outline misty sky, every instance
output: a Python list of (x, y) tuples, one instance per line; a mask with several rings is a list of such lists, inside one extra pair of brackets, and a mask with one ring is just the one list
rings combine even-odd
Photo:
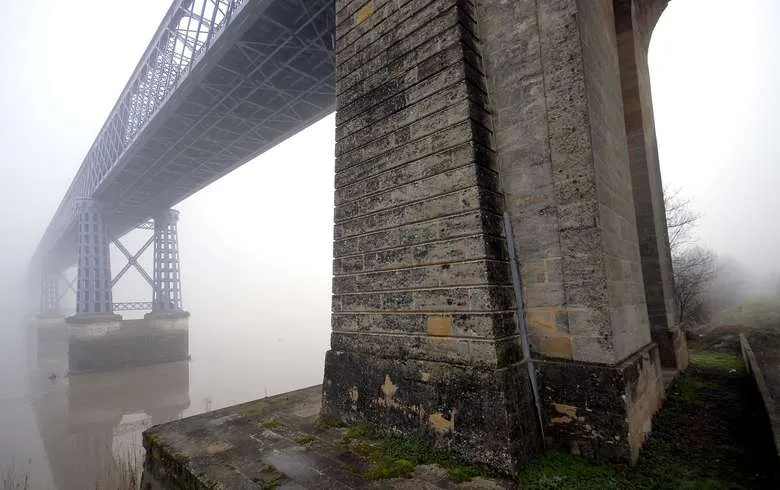
[[(683, 190), (703, 216), (698, 231), (702, 241), (721, 254), (736, 257), (754, 271), (778, 270), (775, 252), (780, 235), (780, 131), (780, 35), (780, 3), (775, 0), (673, 0), (658, 26), (651, 47), (651, 67), (659, 143), (665, 184)], [(0, 256), (0, 303), (13, 297), (11, 284), (24, 266), (63, 194), (170, 3), (166, 0), (32, 0), (4, 2), (4, 25), (0, 35), (0, 218), (5, 234)], [(273, 336), (305, 335), (310, 342), (326, 344), (329, 327), (334, 120), (332, 116), (179, 204), (184, 306), (223, 329), (234, 321), (263, 322), (273, 319)], [(148, 300), (146, 289), (136, 276), (118, 289), (116, 300)]]

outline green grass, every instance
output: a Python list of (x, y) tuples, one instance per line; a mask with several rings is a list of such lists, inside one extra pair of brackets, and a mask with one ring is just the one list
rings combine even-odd
[(722, 314), (717, 323), (726, 324), (741, 325), (749, 328), (770, 329), (775, 330), (780, 328), (780, 298), (752, 298)]
[(265, 411), (266, 407), (266, 403), (262, 401), (258, 401), (247, 405), (242, 411), (241, 409), (240, 415), (244, 417), (252, 417), (261, 416)]
[(304, 436), (299, 437), (294, 441), (298, 444), (301, 445), (305, 445), (310, 443), (314, 441), (315, 440), (313, 436), (308, 435), (304, 435)]
[(690, 355), (691, 365), (670, 387), (663, 408), (654, 418), (652, 434), (642, 449), (638, 463), (634, 467), (596, 462), (567, 454), (548, 454), (535, 459), (523, 469), (521, 477), (522, 488), (529, 490), (560, 490), (654, 489), (665, 490), (688, 489), (695, 490), (777, 488), (772, 480), (772, 446), (768, 436), (765, 417), (750, 380), (744, 371), (739, 355), (720, 352), (694, 351)]
[(330, 416), (320, 416), (314, 423), (314, 427), (321, 429), (342, 428), (346, 426), (343, 421), (336, 417)]
[(258, 484), (264, 490), (271, 490), (279, 487), (284, 476), (280, 471), (270, 464), (264, 464), (260, 469), (260, 476), (253, 478), (254, 483)]
[(707, 351), (690, 351), (690, 363), (694, 366), (718, 370), (727, 371), (733, 370), (740, 371), (744, 370), (744, 364), (741, 357), (730, 353)]
[(284, 425), (277, 419), (270, 419), (263, 422), (262, 423), (262, 427), (270, 430), (277, 429), (281, 428)]
[(455, 482), (462, 482), (470, 480), (474, 477), (488, 474), (486, 469), (476, 466), (467, 464), (445, 451), (435, 448), (428, 442), (420, 438), (405, 436), (384, 434), (367, 425), (357, 424), (348, 427), (342, 438), (342, 442), (349, 447), (351, 451), (368, 459), (372, 464), (370, 468), (363, 472), (363, 477), (370, 480), (401, 477), (406, 478), (411, 477), (416, 466), (426, 464), (436, 464), (447, 470), (449, 478)]

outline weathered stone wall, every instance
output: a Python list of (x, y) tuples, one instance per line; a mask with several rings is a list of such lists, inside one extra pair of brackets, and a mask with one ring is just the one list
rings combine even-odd
[(546, 360), (539, 363), (538, 369), (547, 447), (592, 457), (636, 461), (641, 447), (651, 430), (652, 417), (660, 407), (663, 395), (662, 373), (657, 346), (650, 344), (621, 363), (607, 367), (584, 363)]
[(640, 241), (639, 246), (641, 257), (646, 299), (653, 340), (659, 344), (663, 366), (672, 369), (683, 369), (687, 364), (685, 341), (677, 326), (673, 273), (666, 221), (664, 199), (654, 121), (648, 59), (648, 52), (651, 33), (663, 7), (655, 0), (618, 0), (615, 4), (615, 22), (618, 39), (625, 125), (627, 134), (634, 202)]
[(510, 311), (514, 306), (501, 231), (501, 199), (489, 149), (484, 146), (489, 120), (479, 101), (485, 97), (482, 78), (476, 70), (478, 55), (468, 47), (467, 14), (459, 1), (428, 2), (345, 2), (337, 6), (338, 88), (335, 235), (334, 255), (333, 348), (376, 354), (377, 349), (415, 359), (494, 365), (517, 361), (515, 327)]
[(470, 459), (514, 472), (518, 459), (537, 450), (539, 443), (513, 316), (514, 302), (502, 228), (502, 203), (490, 133), (490, 123), (473, 4), (465, 0), (403, 1), (337, 1), (337, 126), (332, 349), (326, 357), (323, 410), (349, 420), (364, 420), (394, 430), (421, 432)]
[(490, 2), (486, 0), (477, 2), (484, 48), (502, 186), (513, 223), (534, 350), (547, 357), (616, 364), (650, 341), (638, 250), (620, 92), (620, 79), (611, 1), (519, 2)]

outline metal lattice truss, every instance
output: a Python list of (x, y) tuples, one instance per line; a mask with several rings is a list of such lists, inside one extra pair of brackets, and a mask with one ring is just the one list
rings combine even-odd
[(126, 311), (151, 311), (153, 306), (152, 302), (120, 302), (116, 303), (113, 303), (113, 312)]
[(40, 258), (71, 243), (62, 239), (73, 233), (74, 201), (82, 196), (104, 202), (110, 229), (118, 236), (179, 201), (333, 111), (336, 102), (333, 52), (335, 15), (333, 0), (175, 0), (84, 160), (52, 220), (35, 254)]
[[(131, 268), (135, 268), (144, 280), (151, 286), (153, 302), (143, 302), (113, 303), (114, 311), (145, 310), (162, 311), (180, 311), (182, 307), (180, 281), (177, 224), (179, 217), (178, 211), (170, 210), (155, 217), (154, 221), (146, 222), (136, 225), (137, 229), (152, 230), (151, 234), (135, 253), (131, 253), (118, 237), (112, 242), (127, 261), (123, 267), (111, 280), (110, 285), (112, 289)], [(139, 262), (140, 257), (154, 244), (153, 277), (148, 273)]]

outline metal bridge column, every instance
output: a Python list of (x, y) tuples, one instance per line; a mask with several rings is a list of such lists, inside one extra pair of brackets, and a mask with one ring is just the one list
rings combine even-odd
[(60, 295), (59, 288), (58, 273), (44, 272), (41, 277), (40, 304), (40, 310), (39, 312), (41, 317), (56, 317), (60, 315), (59, 301)]
[(112, 282), (110, 266), (109, 236), (104, 221), (100, 204), (96, 201), (91, 199), (79, 199), (76, 203), (78, 230), (78, 243), (77, 302), (76, 317), (90, 316), (113, 316), (112, 291)]
[(154, 219), (154, 230), (153, 313), (161, 313), (180, 312), (182, 309), (180, 272), (177, 226), (180, 212), (170, 209)]

